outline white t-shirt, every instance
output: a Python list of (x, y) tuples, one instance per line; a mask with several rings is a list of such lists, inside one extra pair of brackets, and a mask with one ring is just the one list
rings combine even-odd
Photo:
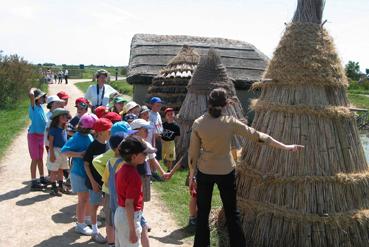
[[(108, 106), (109, 101), (109, 97), (112, 93), (116, 93), (117, 92), (114, 88), (107, 84), (104, 84), (104, 87), (100, 88), (99, 89), (99, 93), (97, 96), (97, 86), (96, 84), (94, 85), (89, 86), (85, 95), (85, 98), (89, 100), (91, 102), (92, 106), (100, 106), (100, 105), (104, 106)], [(104, 90), (104, 94), (103, 96), (103, 92)], [(104, 89), (105, 86), (105, 91)]]
[(154, 141), (153, 138), (155, 135), (156, 134), (160, 134), (163, 132), (163, 128), (162, 121), (160, 114), (157, 112), (150, 111), (149, 114), (149, 120), (150, 124), (153, 128), (149, 134), (147, 139), (148, 143), (149, 141), (152, 145)]

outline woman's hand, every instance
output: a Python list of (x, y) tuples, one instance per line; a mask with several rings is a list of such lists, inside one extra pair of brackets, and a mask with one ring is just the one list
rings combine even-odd
[(298, 145), (295, 144), (291, 145), (285, 145), (285, 150), (289, 151), (294, 152), (300, 151), (304, 149), (304, 146), (302, 145)]
[(195, 177), (190, 177), (189, 180), (189, 191), (191, 196), (195, 197), (197, 194), (197, 183)]

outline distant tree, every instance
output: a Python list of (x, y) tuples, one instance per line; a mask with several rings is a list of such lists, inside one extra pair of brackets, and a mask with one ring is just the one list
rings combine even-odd
[(353, 80), (359, 80), (360, 78), (360, 67), (359, 62), (349, 61), (347, 65), (346, 63), (345, 69), (347, 77)]
[(369, 78), (369, 69), (367, 67), (366, 72), (366, 74)]
[(120, 74), (123, 75), (127, 75), (127, 68), (128, 67), (124, 66), (122, 68), (121, 66)]

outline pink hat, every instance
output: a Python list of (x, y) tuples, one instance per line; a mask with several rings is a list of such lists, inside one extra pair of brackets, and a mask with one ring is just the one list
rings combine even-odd
[(86, 113), (81, 117), (79, 121), (79, 126), (80, 124), (82, 128), (91, 129), (92, 129), (97, 119), (98, 119), (96, 115), (94, 114)]

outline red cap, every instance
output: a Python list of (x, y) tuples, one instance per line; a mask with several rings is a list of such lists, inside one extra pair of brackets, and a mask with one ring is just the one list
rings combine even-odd
[(64, 100), (69, 99), (69, 95), (64, 91), (59, 91), (61, 92), (57, 93), (57, 95), (60, 99)]
[(112, 126), (112, 122), (109, 119), (105, 118), (101, 118), (99, 119), (95, 122), (93, 126), (93, 130), (97, 131), (95, 132), (100, 132), (110, 130)]
[(105, 114), (104, 117), (105, 118), (109, 119), (111, 122), (115, 122), (122, 121), (122, 119), (121, 115), (117, 114), (119, 113), (113, 112), (109, 112)]
[(108, 109), (108, 108), (104, 106), (100, 106), (95, 109), (95, 113), (98, 118), (101, 118), (107, 113)]
[(172, 108), (166, 108), (164, 112), (165, 116), (168, 112), (174, 112), (174, 109)]
[(76, 107), (81, 103), (88, 105), (90, 105), (89, 101), (85, 98), (83, 97), (79, 97), (81, 98), (77, 98), (75, 102), (75, 105)]

